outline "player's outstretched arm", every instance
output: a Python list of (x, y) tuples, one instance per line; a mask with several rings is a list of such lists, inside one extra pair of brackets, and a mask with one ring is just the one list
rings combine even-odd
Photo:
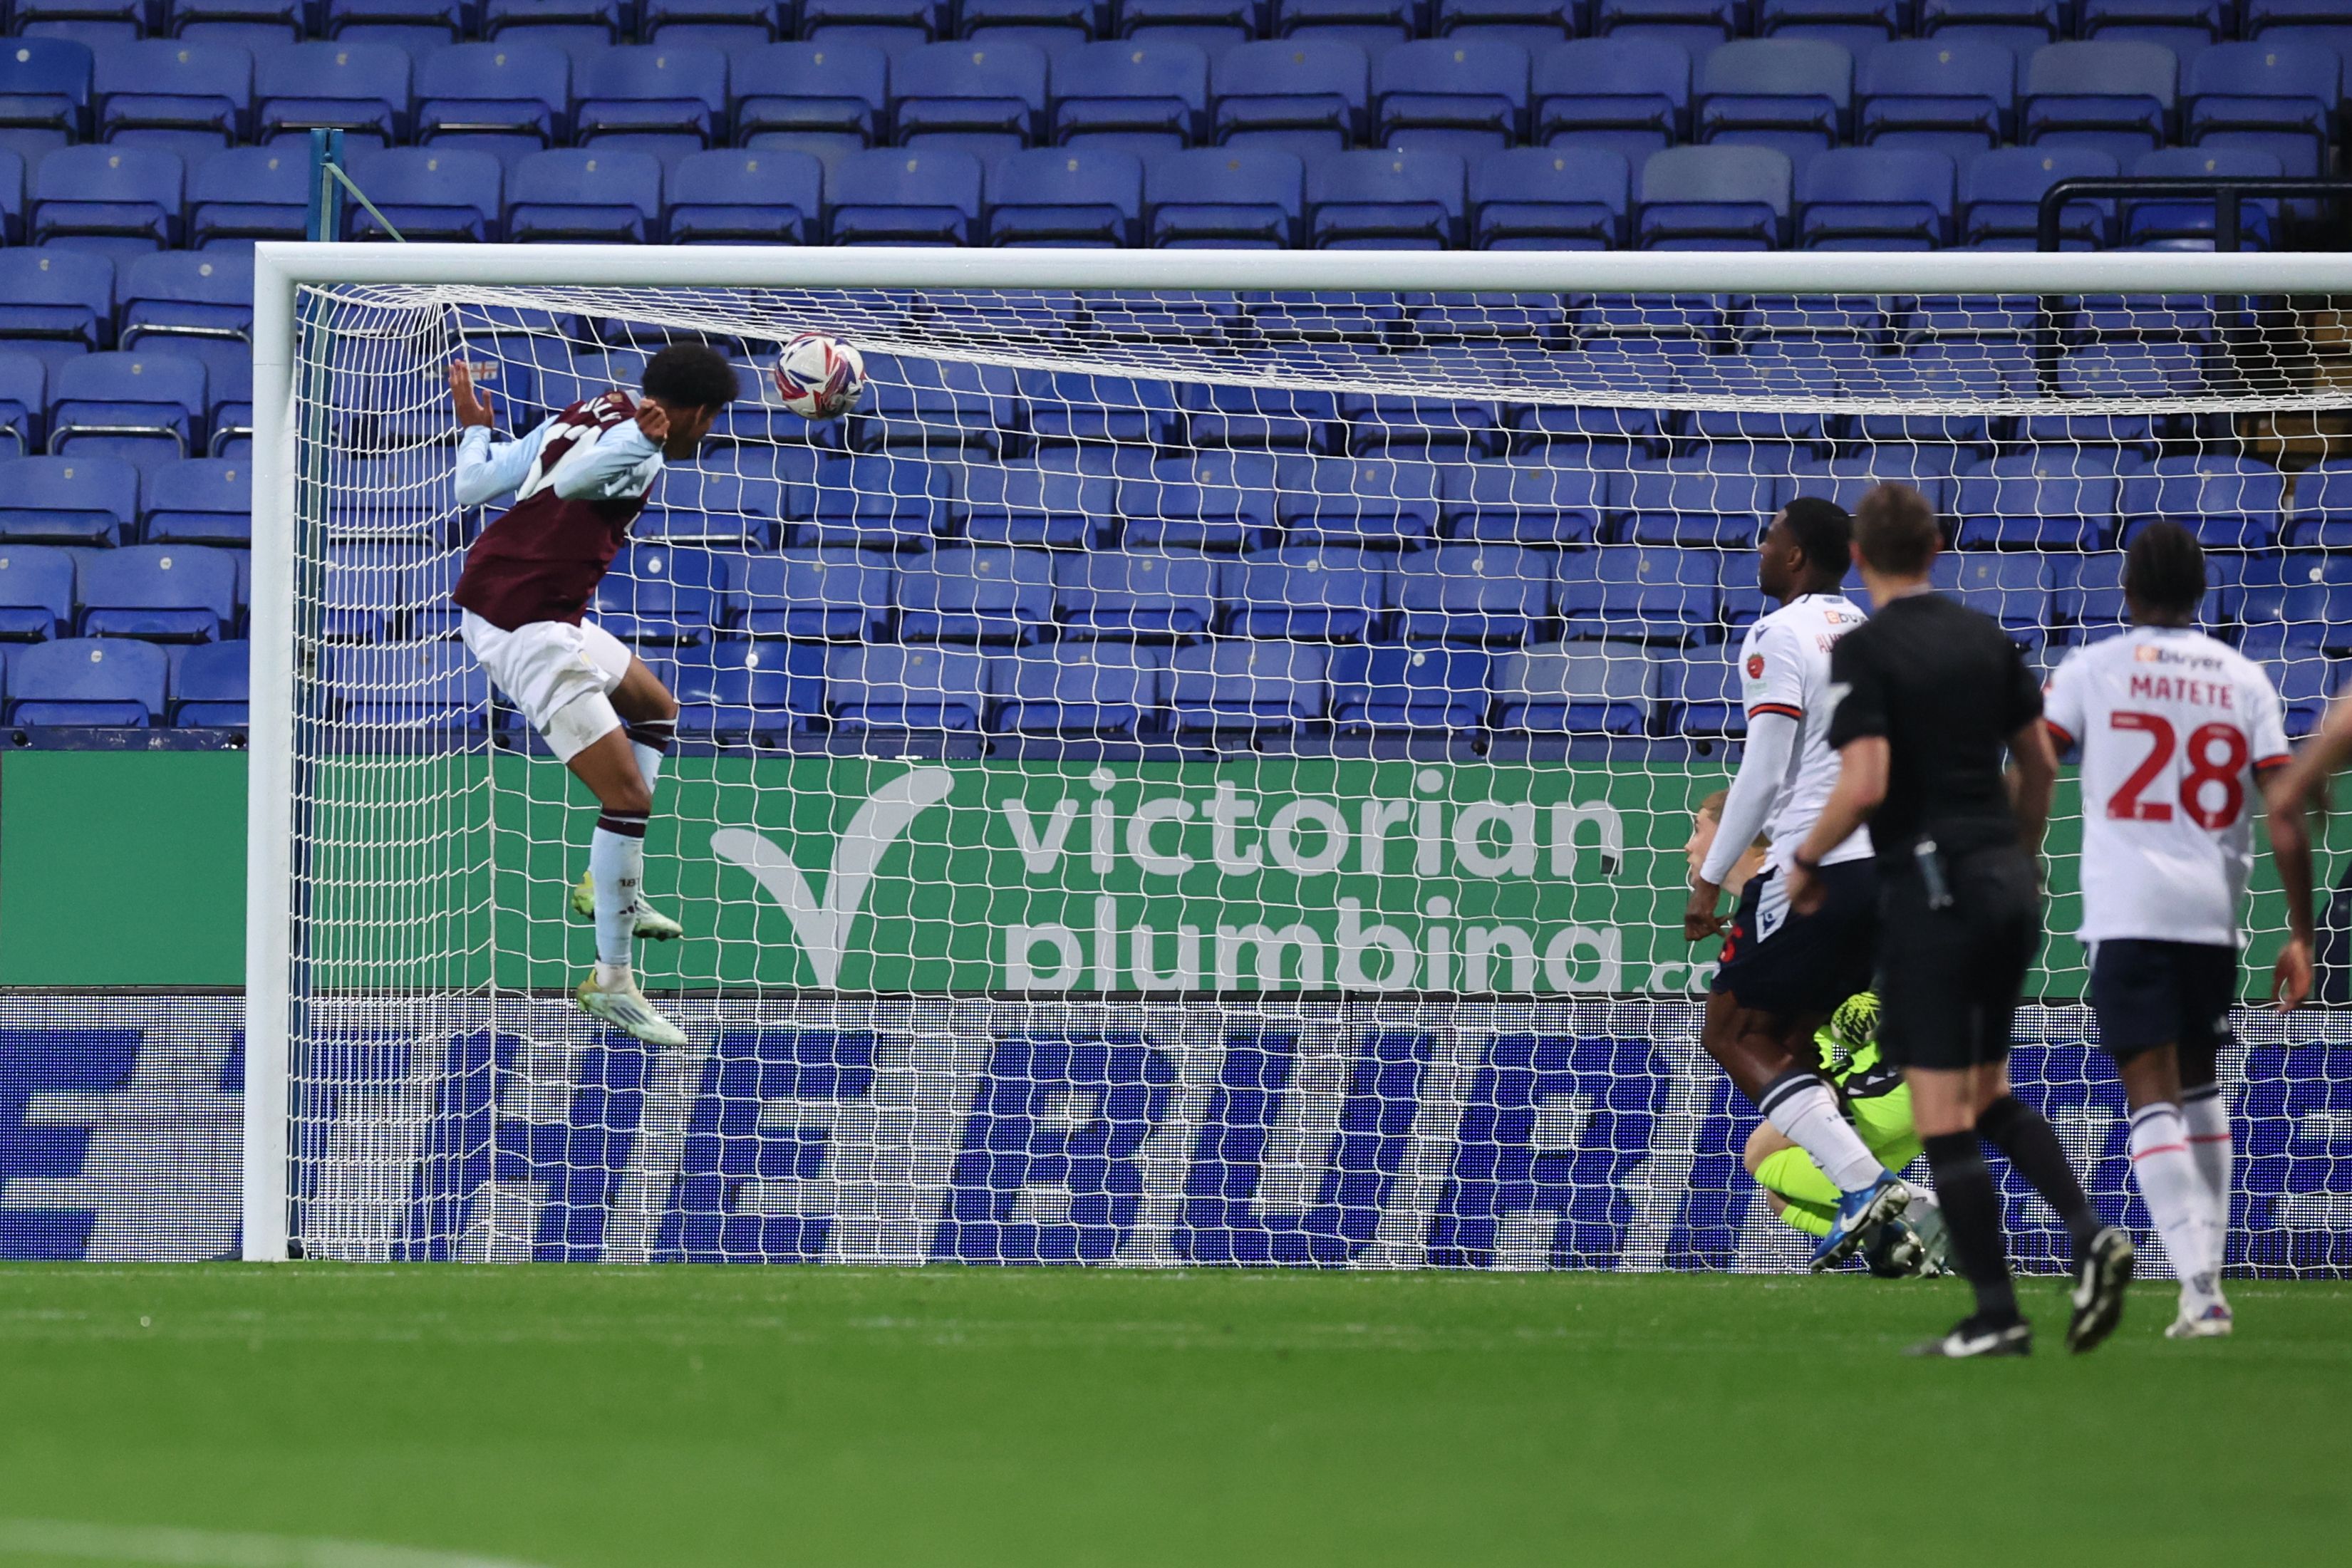
[(493, 427), (495, 423), (490, 393), (476, 389), (468, 362), (461, 359), (452, 362), (448, 368), (447, 382), (457, 423), (464, 429)]
[(2325, 777), (2315, 770), (2298, 781), (2296, 773), (2321, 750), (2316, 737), (2293, 762), (2274, 772), (2267, 787), (2267, 823), (2273, 860), (2282, 888), (2289, 923), (2289, 935), (2273, 965), (2272, 998), (2280, 1010), (2290, 1010), (2307, 998), (2311, 988), (2315, 929), (2312, 863), (2308, 804), (2312, 789), (2309, 779)]

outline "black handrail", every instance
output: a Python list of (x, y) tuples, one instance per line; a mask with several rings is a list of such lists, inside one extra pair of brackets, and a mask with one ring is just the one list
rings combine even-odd
[(2352, 195), (2352, 178), (2310, 177), (2168, 177), (2132, 178), (2097, 176), (2063, 178), (2051, 185), (2040, 197), (2037, 218), (2037, 248), (2042, 252), (2060, 249), (2063, 207), (2072, 200), (2117, 196), (2154, 198), (2210, 195), (2216, 202), (2214, 248), (2224, 253), (2239, 250), (2241, 206), (2243, 198)]

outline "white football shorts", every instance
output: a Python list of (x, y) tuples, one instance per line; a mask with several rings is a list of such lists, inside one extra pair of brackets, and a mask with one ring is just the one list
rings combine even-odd
[(627, 646), (593, 622), (537, 622), (506, 632), (467, 610), (461, 615), (461, 639), (502, 694), (517, 706), (558, 758), (567, 762), (590, 745), (623, 725), (609, 698), (624, 679), (633, 656)]

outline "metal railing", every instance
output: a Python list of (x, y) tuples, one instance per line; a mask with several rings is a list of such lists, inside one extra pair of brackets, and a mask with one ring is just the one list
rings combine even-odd
[(2243, 231), (2242, 203), (2249, 198), (2352, 196), (2352, 178), (2310, 177), (2166, 177), (2135, 178), (2095, 176), (2062, 179), (2048, 188), (2040, 198), (2037, 218), (2037, 249), (2054, 252), (2062, 247), (2063, 208), (2072, 202), (2120, 196), (2145, 200), (2210, 198), (2215, 202), (2214, 248), (2217, 252), (2239, 251)]

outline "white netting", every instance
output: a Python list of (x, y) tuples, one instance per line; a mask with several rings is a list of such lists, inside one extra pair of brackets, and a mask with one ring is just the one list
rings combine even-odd
[[(929, 1218), (916, 1256), (1777, 1265), (1799, 1256), (1738, 1166), (1747, 1113), (1691, 1051), (1688, 1006), (1710, 971), (1679, 935), (1690, 809), (1728, 779), (1744, 724), (1731, 654), (1760, 611), (1752, 547), (1788, 498), (1915, 483), (1954, 524), (1947, 581), (2047, 664), (2121, 621), (2120, 545), (2140, 518), (2179, 517), (2209, 544), (2209, 624), (2272, 666), (2304, 730), (2352, 632), (2340, 542), (2352, 501), (2323, 459), (2351, 401), (2345, 332), (2324, 298), (1456, 296), (472, 287), (457, 284), (306, 289), (298, 328), (298, 991), (319, 999), (296, 1032), (299, 1186), (377, 1193), (366, 1225), (298, 1204), (296, 1235), (315, 1250), (366, 1255), (900, 1256), (843, 1238), (877, 1207)], [(692, 1021), (686, 1061), (612, 1046), (555, 1003), (590, 961), (589, 928), (566, 912), (593, 813), (456, 643), (447, 586), (486, 513), (455, 507), (444, 367), (462, 357), (498, 400), (502, 431), (636, 375), (647, 352), (688, 337), (734, 354), (747, 391), (700, 461), (667, 472), (593, 609), (681, 697), (680, 744), (656, 797), (646, 889), (689, 935), (641, 953), (648, 990)], [(2276, 1201), (2241, 1196), (2256, 1263), (2310, 1269), (2339, 1260), (2339, 1047), (2315, 1043), (2273, 1065)], [(763, 361), (803, 329), (857, 344), (870, 384), (856, 416), (813, 427), (778, 407)], [(2122, 1209), (2120, 1096), (2078, 1045), (2021, 1060)], [(2059, 1040), (2083, 1037), (2071, 788), (2053, 831), (2052, 936), (2034, 983)], [(877, 1053), (868, 1005), (810, 996), (932, 997), (958, 1020)], [(945, 1000), (1004, 992), (1200, 996), (1065, 1012)], [(2258, 875), (2251, 967), (2264, 967), (2284, 922), (2266, 872)], [(1206, 997), (1208, 993), (1342, 992), (1362, 1005), (1265, 1004)], [(604, 1220), (625, 1209), (635, 1250), (608, 1246)]]

